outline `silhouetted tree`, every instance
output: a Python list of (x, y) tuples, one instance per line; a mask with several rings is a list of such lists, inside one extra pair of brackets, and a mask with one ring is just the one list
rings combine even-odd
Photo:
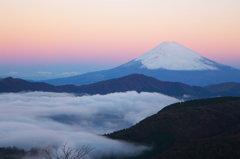
[(59, 155), (58, 150), (59, 149), (54, 149), (54, 153), (51, 149), (48, 149), (50, 148), (44, 149), (45, 157), (48, 159), (84, 159), (82, 158), (88, 154), (88, 153), (94, 149), (95, 148), (93, 148), (89, 145), (85, 146), (85, 145), (80, 148), (76, 149), (73, 148), (69, 146), (67, 148), (67, 143), (63, 145), (61, 149), (62, 151), (62, 155)]

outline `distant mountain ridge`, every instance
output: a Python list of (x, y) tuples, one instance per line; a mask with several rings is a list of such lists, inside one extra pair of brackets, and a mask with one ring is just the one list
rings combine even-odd
[[(112, 79), (91, 84), (79, 86), (71, 85), (55, 86), (47, 84), (43, 82), (30, 82), (20, 79), (14, 79), (10, 77), (0, 80), (0, 93), (7, 92), (35, 91), (54, 92), (63, 92), (81, 94), (83, 95), (86, 94), (92, 95), (97, 94), (102, 94), (102, 95), (111, 93), (120, 92), (134, 91), (141, 92), (156, 92), (175, 97), (192, 96), (192, 98), (203, 98), (215, 96), (240, 96), (240, 92), (232, 91), (226, 90), (214, 92), (217, 86), (209, 86), (205, 88), (196, 86), (191, 86), (178, 82), (164, 82), (154, 78), (139, 74), (134, 74), (126, 76), (120, 78)], [(236, 87), (236, 84), (231, 86)]]
[(231, 94), (240, 94), (240, 84), (238, 83), (232, 82), (228, 82), (230, 83), (223, 83), (215, 85), (212, 85), (204, 87), (204, 89), (205, 89), (213, 93)]
[(140, 56), (133, 60), (122, 65), (112, 69), (94, 72), (87, 73), (71, 77), (46, 80), (44, 82), (54, 85), (62, 85), (69, 84), (80, 85), (94, 83), (110, 79), (117, 78), (125, 76), (136, 73), (138, 74), (142, 74), (156, 78), (162, 81), (179, 82), (184, 83), (188, 85), (195, 86), (204, 86), (228, 82), (240, 82), (240, 70), (235, 68), (218, 63), (208, 59), (197, 53), (175, 42), (164, 42), (159, 45), (148, 52)]

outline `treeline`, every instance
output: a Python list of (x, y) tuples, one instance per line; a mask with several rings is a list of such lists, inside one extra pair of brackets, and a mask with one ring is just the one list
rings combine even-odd
[(1, 147), (0, 150), (0, 159), (16, 159), (24, 156), (25, 154), (25, 153), (24, 149), (20, 149), (14, 146), (12, 147)]

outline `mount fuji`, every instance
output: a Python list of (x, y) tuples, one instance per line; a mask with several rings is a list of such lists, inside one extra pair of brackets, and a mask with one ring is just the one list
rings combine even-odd
[(180, 70), (178, 71), (185, 70), (218, 70), (218, 66), (219, 64), (210, 60), (179, 44), (175, 42), (164, 42), (159, 45), (150, 51), (130, 62), (125, 64), (125, 66), (129, 67), (131, 65), (136, 65), (139, 61), (141, 64), (140, 68), (146, 68), (150, 70), (160, 69), (173, 70)]
[(213, 84), (217, 84), (227, 82), (240, 82), (240, 70), (235, 68), (218, 63), (206, 58), (199, 54), (183, 46), (176, 42), (163, 42), (148, 52), (140, 56), (133, 60), (122, 65), (112, 69), (88, 73), (71, 77), (54, 79), (44, 81), (44, 82), (55, 85), (73, 84), (78, 85), (93, 83), (109, 79), (116, 78), (128, 75), (135, 73), (142, 74), (156, 78), (163, 81), (180, 82), (190, 85), (204, 86)]

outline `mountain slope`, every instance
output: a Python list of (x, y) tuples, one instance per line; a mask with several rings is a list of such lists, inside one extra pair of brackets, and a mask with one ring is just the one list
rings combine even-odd
[(239, 130), (240, 125), (238, 125), (233, 128), (233, 131), (238, 132), (233, 134), (228, 133), (232, 131), (232, 130), (228, 131), (226, 134), (204, 139), (192, 140), (182, 143), (177, 144), (173, 147), (162, 153), (154, 157), (154, 159), (165, 159), (186, 158), (193, 158), (218, 159), (234, 159), (239, 158), (240, 154), (239, 149), (240, 151), (240, 143), (239, 145), (240, 137), (240, 128)]
[(114, 78), (117, 78), (135, 73), (142, 74), (156, 78), (163, 81), (180, 82), (190, 85), (203, 86), (214, 84), (229, 82), (240, 82), (240, 70), (218, 63), (208, 59), (185, 47), (175, 42), (165, 42), (151, 50), (145, 54), (129, 62), (115, 68), (107, 70), (102, 71), (92, 72), (80, 75), (66, 78), (61, 78), (49, 80), (44, 81), (44, 82), (55, 85), (73, 84), (78, 85), (93, 83)]
[(61, 92), (78, 93), (89, 94), (105, 94), (117, 92), (135, 91), (140, 92), (157, 92), (171, 96), (177, 97), (181, 97), (184, 95), (191, 95), (197, 97), (206, 97), (211, 95), (210, 92), (201, 87), (192, 87), (182, 83), (178, 82), (166, 82), (160, 81), (154, 78), (143, 75), (137, 74), (133, 74), (131, 75), (115, 79), (108, 80), (92, 84), (79, 86), (71, 85), (55, 86), (51, 85), (41, 82), (42, 83), (34, 82), (30, 82), (19, 79), (7, 78), (0, 80), (0, 92), (9, 92), (32, 91), (38, 91)]
[(160, 81), (154, 78), (145, 76), (145, 75), (136, 74), (132, 74), (127, 76), (115, 79), (108, 80), (87, 85), (80, 86), (81, 89), (90, 94), (95, 94), (99, 92), (101, 92), (101, 94), (105, 94), (115, 92), (123, 92), (135, 90), (135, 91), (140, 92), (144, 91), (147, 92), (159, 92), (167, 95), (174, 96), (182, 96), (185, 94), (193, 95), (198, 96), (202, 96), (209, 95), (209, 92), (205, 90), (202, 88), (197, 87), (197, 88), (186, 85), (182, 83), (176, 82), (166, 82)]
[[(112, 79), (91, 84), (79, 86), (71, 85), (55, 86), (47, 84), (43, 82), (31, 82), (20, 79), (14, 79), (10, 77), (4, 79), (0, 79), (0, 92), (10, 92), (33, 91), (56, 92), (62, 92), (82, 94), (88, 94), (92, 95), (97, 94), (102, 94), (102, 95), (111, 93), (120, 92), (134, 91), (141, 92), (156, 92), (175, 97), (181, 98), (185, 96), (192, 98), (204, 98), (218, 96), (240, 96), (240, 89), (234, 85), (232, 89), (227, 89), (225, 90), (221, 88), (229, 83), (211, 86), (211, 85), (205, 88), (197, 86), (191, 86), (178, 82), (165, 82), (154, 78), (139, 74), (133, 74), (126, 76), (120, 78)], [(221, 91), (215, 91), (209, 88), (214, 88), (214, 90), (223, 90)]]
[[(201, 156), (208, 153), (214, 156), (214, 152), (221, 153), (218, 148), (224, 148), (227, 143), (229, 151), (225, 151), (222, 149), (222, 156), (226, 155), (233, 156), (239, 155), (240, 146), (236, 147), (235, 144), (239, 144), (240, 138), (240, 133), (238, 125), (240, 125), (240, 98), (226, 97), (222, 97), (220, 98), (216, 98), (196, 100), (173, 104), (164, 108), (156, 114), (146, 118), (137, 124), (125, 130), (118, 131), (107, 135), (109, 137), (115, 139), (119, 139), (153, 146), (153, 150), (145, 153), (137, 157), (138, 159), (145, 158), (181, 158), (182, 155), (185, 158), (201, 158)], [(213, 143), (220, 144), (214, 146)], [(191, 154), (193, 156), (187, 156)], [(204, 158), (208, 158), (205, 155)]]
[(14, 79), (11, 77), (6, 78), (0, 79), (0, 92), (13, 92), (30, 91), (42, 91), (57, 92), (58, 90), (56, 86), (50, 85), (43, 82), (30, 82), (20, 79)]
[(213, 93), (216, 93), (223, 96), (227, 94), (229, 95), (236, 96), (234, 95), (239, 95), (240, 93), (240, 83), (230, 82), (228, 83), (223, 83), (215, 85), (212, 85), (204, 87), (204, 89), (205, 89)]

